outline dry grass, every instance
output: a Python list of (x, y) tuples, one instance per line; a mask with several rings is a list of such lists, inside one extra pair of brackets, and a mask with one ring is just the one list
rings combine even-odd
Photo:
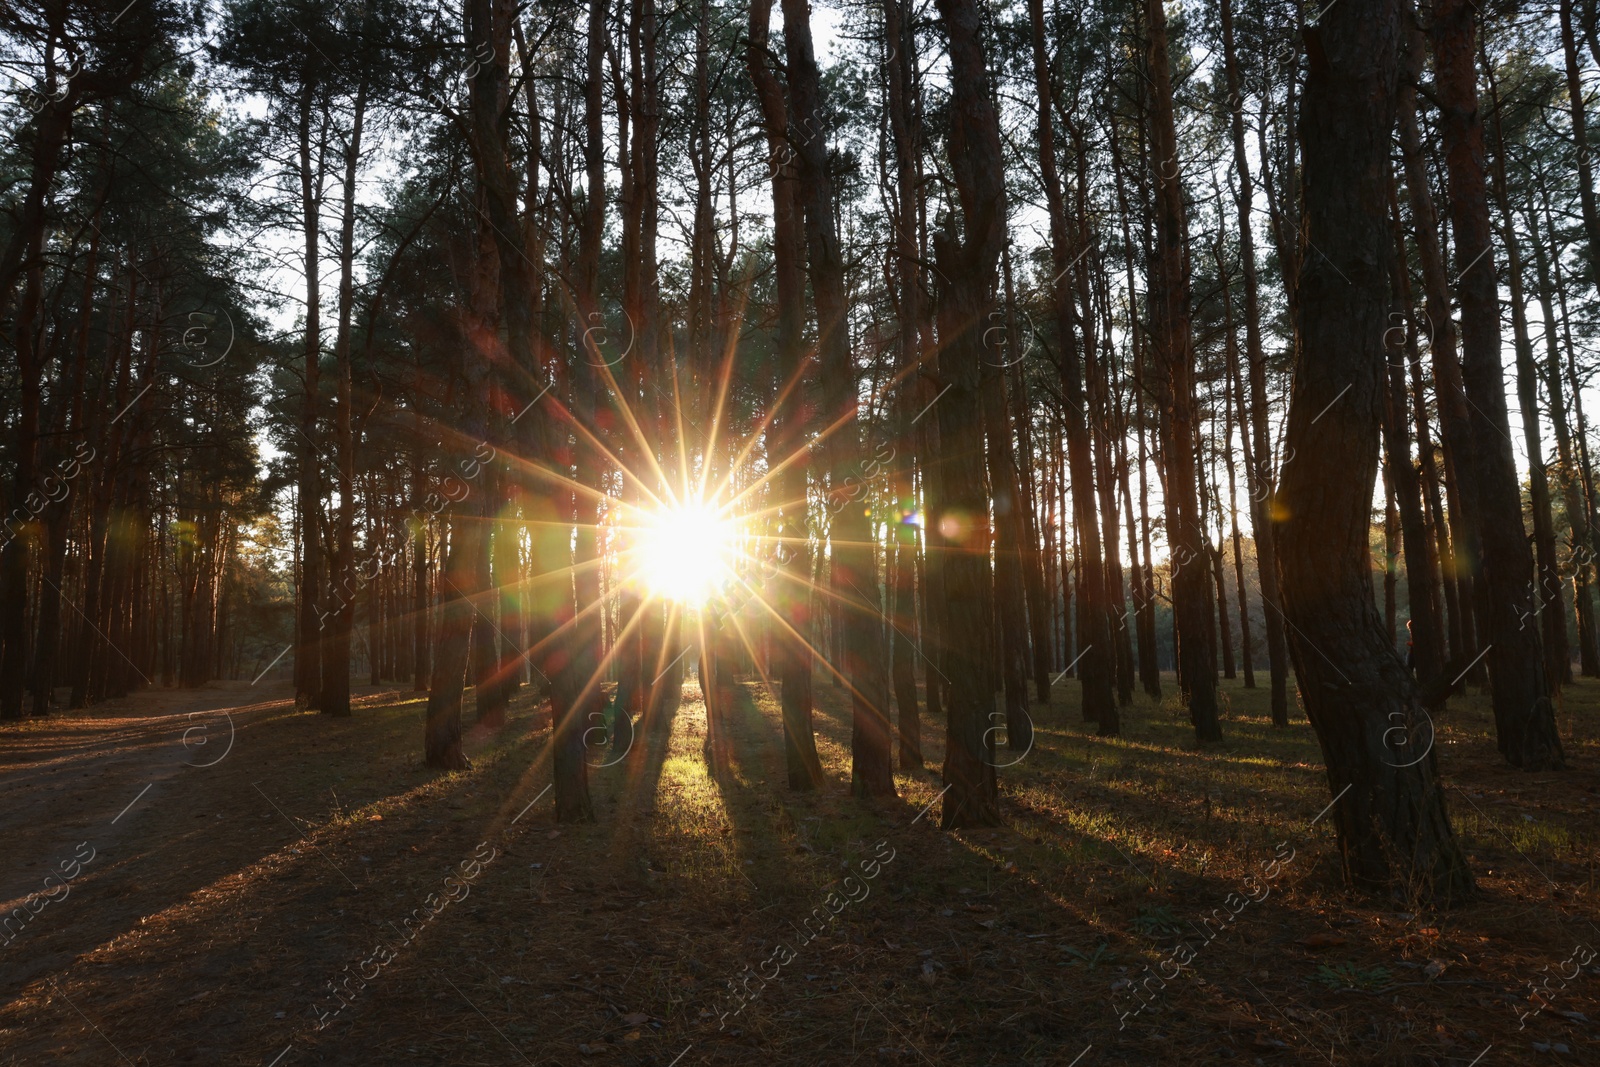
[[(1316, 745), (1303, 720), (1280, 732), (1265, 720), (1265, 693), (1226, 683), (1228, 742), (1199, 751), (1173, 706), (1136, 701), (1120, 740), (1086, 734), (1070, 680), (1036, 713), (1037, 747), (1001, 774), (1008, 828), (948, 835), (918, 812), (937, 797), (942, 739), (928, 723), (929, 773), (898, 774), (899, 801), (867, 805), (848, 798), (848, 723), (837, 688), (819, 674), (819, 747), (831, 782), (819, 795), (785, 790), (777, 705), (757, 682), (742, 687), (729, 766), (712, 778), (700, 755), (705, 720), (692, 681), (668, 743), (591, 774), (598, 825), (555, 828), (549, 796), (516, 817), (548, 785), (547, 718), (521, 698), (499, 737), (471, 734), (472, 771), (442, 776), (419, 767), (420, 702), (409, 693), (367, 691), (354, 719), (336, 722), (270, 702), (236, 715), (235, 749), (215, 768), (180, 768), (182, 720), (135, 722), (177, 705), (175, 694), (148, 694), (102, 714), (0, 733), (0, 805), (9, 871), (0, 896), (22, 897), (84, 837), (100, 851), (95, 863), (0, 953), (0, 1064), (267, 1064), (287, 1048), (280, 1064), (982, 1064), (1472, 1064), (1557, 1063), (1597, 1062), (1595, 978), (1576, 977), (1519, 1031), (1529, 982), (1555, 975), (1577, 942), (1600, 947), (1594, 896), (1599, 684), (1569, 688), (1562, 725), (1572, 772), (1527, 776), (1500, 764), (1482, 697), (1458, 699), (1440, 725), (1439, 754), (1453, 813), (1483, 891), (1478, 902), (1440, 914), (1342, 891), (1329, 827), (1308, 825), (1329, 799)], [(1208, 945), (1194, 931), (1281, 843), (1296, 850), (1266, 899), (1249, 905)], [(798, 926), (882, 840), (896, 853), (868, 888), (808, 945)], [(397, 929), (482, 842), (500, 849), (469, 890), (407, 941)], [(721, 1031), (712, 1013), (727, 980), (769, 958), (780, 941), (795, 958)], [(1197, 948), (1193, 963), (1120, 1031), (1117, 1010), (1135, 1007), (1124, 985), (1184, 941)], [(309, 1006), (336, 1004), (325, 984), (357, 970), (381, 941), (397, 953), (320, 1033)], [(24, 821), (15, 816), (45, 767), (73, 789)], [(207, 694), (217, 706), (244, 705), (256, 691), (220, 686)], [(116, 826), (109, 820), (150, 780), (157, 784)]]

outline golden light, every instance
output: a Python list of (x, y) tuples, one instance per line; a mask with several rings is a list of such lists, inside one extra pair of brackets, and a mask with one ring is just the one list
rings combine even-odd
[(735, 523), (701, 502), (677, 503), (645, 515), (635, 534), (633, 572), (652, 595), (696, 606), (713, 596), (734, 578), (733, 558), (737, 548)]

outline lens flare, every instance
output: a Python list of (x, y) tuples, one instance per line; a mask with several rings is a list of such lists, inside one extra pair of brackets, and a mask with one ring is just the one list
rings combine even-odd
[(736, 549), (736, 529), (734, 523), (703, 503), (685, 503), (670, 506), (644, 516), (635, 534), (634, 567), (637, 578), (653, 596), (695, 606), (712, 597), (734, 578), (733, 559)]

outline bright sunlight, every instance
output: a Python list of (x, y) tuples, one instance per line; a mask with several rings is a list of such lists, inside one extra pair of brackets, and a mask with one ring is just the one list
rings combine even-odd
[(691, 502), (671, 505), (645, 515), (638, 532), (635, 548), (635, 575), (653, 595), (684, 604), (697, 605), (714, 595), (733, 576), (732, 557), (735, 547), (735, 525), (707, 504)]

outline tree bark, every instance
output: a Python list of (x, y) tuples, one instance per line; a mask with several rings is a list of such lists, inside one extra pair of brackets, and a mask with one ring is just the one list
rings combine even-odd
[[(1434, 902), (1459, 902), (1473, 891), (1465, 857), (1451, 830), (1431, 755), (1431, 731), (1425, 723), (1408, 673), (1383, 634), (1373, 598), (1368, 534), (1383, 398), (1383, 338), (1389, 301), (1385, 243), (1385, 192), (1400, 40), (1398, 0), (1344, 0), (1307, 28), (1308, 72), (1301, 118), (1306, 232), (1320, 254), (1303, 259), (1298, 277), (1297, 364), (1285, 438), (1297, 461), (1285, 466), (1275, 502), (1284, 609), (1301, 696), (1327, 762), (1334, 824), (1347, 877), (1361, 885), (1414, 887)], [(1340, 418), (1318, 418), (1335, 400), (1341, 403)], [(1402, 733), (1405, 742), (1397, 748), (1386, 743)]]
[(339, 238), (340, 272), (338, 317), (334, 347), (336, 390), (334, 414), (334, 438), (338, 461), (337, 483), (340, 495), (329, 574), (332, 588), (332, 612), (319, 612), (319, 623), (332, 622), (322, 634), (320, 709), (324, 715), (350, 717), (350, 652), (356, 594), (352, 576), (354, 560), (354, 437), (352, 429), (352, 372), (351, 359), (354, 294), (356, 181), (361, 153), (368, 84), (364, 73), (354, 101), (342, 190), (343, 207)]
[(1158, 252), (1152, 273), (1152, 300), (1160, 303), (1161, 332), (1157, 337), (1163, 371), (1157, 375), (1158, 395), (1163, 409), (1162, 448), (1165, 462), (1168, 538), (1172, 553), (1174, 614), (1178, 637), (1179, 682), (1200, 742), (1221, 741), (1212, 650), (1209, 638), (1209, 559), (1199, 513), (1197, 466), (1195, 452), (1195, 354), (1192, 347), (1187, 223), (1179, 164), (1165, 14), (1161, 0), (1146, 0), (1152, 87), (1150, 112), (1153, 160), (1158, 184), (1156, 220)]
[(1416, 83), (1423, 60), (1423, 39), (1408, 13), (1406, 31), (1406, 63), (1399, 89), (1398, 129), (1407, 190), (1424, 290), (1424, 314), (1427, 320), (1443, 451), (1450, 555), (1443, 557), (1447, 579), (1456, 586), (1452, 619), (1451, 661), (1467, 664), (1478, 657), (1480, 631), (1478, 586), (1481, 557), (1479, 524), (1482, 507), (1475, 469), (1475, 444), (1457, 346), (1458, 334), (1452, 312), (1441, 237), (1442, 227), (1437, 216), (1428, 179), (1416, 111)]
[[(1522, 252), (1513, 220), (1506, 174), (1506, 152), (1502, 130), (1500, 101), (1493, 65), (1485, 59), (1496, 145), (1493, 169), (1494, 193), (1500, 217), (1500, 238), (1507, 257), (1508, 286), (1516, 357), (1518, 398), (1529, 467), (1529, 495), (1533, 521), (1537, 582), (1532, 601), (1546, 656), (1547, 675), (1553, 694), (1572, 680), (1565, 608), (1557, 558), (1550, 489), (1542, 444), (1537, 397), (1539, 380), (1527, 318)], [(1532, 625), (1532, 619), (1519, 620), (1519, 629)]]
[(1573, 597), (1578, 630), (1580, 672), (1585, 677), (1600, 677), (1600, 649), (1586, 577), (1593, 551), (1584, 482), (1574, 450), (1566, 403), (1550, 266), (1541, 237), (1537, 210), (1529, 203), (1525, 212), (1536, 271), (1545, 347), (1544, 374), (1550, 417), (1556, 438), (1559, 467), (1558, 475), (1564, 507), (1569, 524), (1569, 557), (1573, 575)]
[(860, 478), (861, 436), (858, 421), (858, 384), (849, 344), (843, 256), (834, 215), (834, 194), (822, 117), (821, 80), (813, 50), (808, 0), (783, 0), (789, 92), (791, 142), (800, 162), (797, 200), (802, 208), (816, 316), (824, 400), (832, 428), (824, 447), (828, 465), (831, 518), (830, 589), (843, 646), (840, 677), (848, 681), (852, 712), (852, 792), (858, 796), (895, 796), (889, 724), (889, 688), (880, 615), (875, 608), (878, 582), (872, 528), (865, 506), (851, 499), (846, 483)]
[(1076, 661), (1084, 720), (1096, 722), (1102, 736), (1120, 733), (1119, 713), (1113, 694), (1114, 651), (1106, 608), (1106, 585), (1084, 382), (1078, 318), (1071, 267), (1088, 272), (1083, 236), (1075, 241), (1069, 231), (1065, 200), (1056, 161), (1055, 132), (1051, 109), (1056, 95), (1047, 55), (1043, 0), (1029, 0), (1033, 72), (1038, 101), (1037, 128), (1041, 180), (1044, 187), (1050, 226), (1054, 304), (1060, 349), (1059, 373), (1071, 489), (1072, 520), (1080, 538), (1079, 641), (1081, 648)]
[(746, 61), (762, 112), (772, 173), (774, 270), (778, 320), (778, 388), (769, 425), (769, 465), (776, 466), (771, 485), (781, 510), (775, 553), (780, 565), (772, 609), (777, 625), (776, 637), (788, 786), (795, 791), (815, 791), (823, 780), (812, 724), (812, 680), (810, 634), (810, 549), (806, 525), (808, 448), (804, 439), (803, 377), (807, 367), (804, 333), (804, 232), (795, 193), (796, 178), (787, 104), (768, 58), (771, 0), (751, 0)]
[(1489, 670), (1499, 747), (1511, 764), (1529, 770), (1559, 769), (1564, 765), (1538, 629), (1523, 624), (1532, 615), (1533, 562), (1522, 520), (1519, 482), (1510, 437), (1502, 369), (1499, 306), (1485, 179), (1484, 135), (1476, 87), (1475, 6), (1468, 0), (1439, 0), (1433, 11), (1432, 37), (1457, 267), (1456, 289), (1461, 308), (1463, 373), (1473, 451), (1471, 470), (1480, 491), (1479, 525), (1484, 591), (1478, 602), (1487, 605), (1485, 656)]
[(942, 821), (945, 830), (999, 824), (997, 780), (987, 724), (995, 704), (986, 666), (991, 645), (991, 534), (983, 454), (980, 372), (984, 349), (980, 331), (994, 310), (998, 263), (1005, 240), (1007, 213), (999, 129), (981, 37), (981, 15), (976, 0), (936, 0), (948, 41), (951, 93), (948, 150), (965, 236), (960, 240), (948, 229), (933, 236), (937, 269), (943, 283), (940, 290), (941, 374), (948, 388), (936, 407), (942, 456), (939, 473), (938, 551), (944, 556), (942, 593), (946, 606), (943, 661), (950, 681)]

